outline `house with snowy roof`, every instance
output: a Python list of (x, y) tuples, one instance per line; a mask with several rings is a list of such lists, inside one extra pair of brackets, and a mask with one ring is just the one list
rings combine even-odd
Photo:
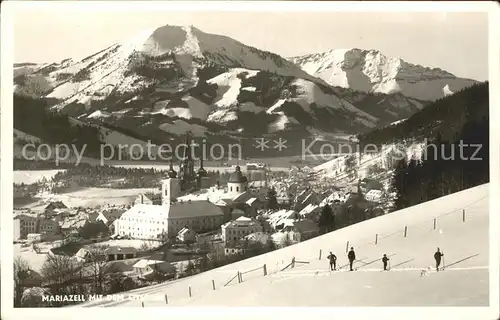
[(133, 265), (134, 272), (142, 277), (147, 279), (154, 277), (155, 273), (164, 274), (169, 274), (174, 275), (176, 272), (176, 267), (169, 262), (165, 261), (148, 259), (142, 259)]
[(318, 205), (313, 204), (309, 204), (299, 212), (300, 217), (304, 219), (308, 219), (314, 221), (318, 221), (321, 213), (322, 209), (323, 208)]
[(269, 224), (274, 230), (281, 229), (283, 226), (285, 221), (288, 220), (294, 220), (299, 218), (300, 217), (299, 213), (294, 210), (288, 210), (285, 209), (272, 213), (269, 215), (267, 220)]
[(196, 241), (196, 232), (186, 227), (185, 227), (179, 231), (177, 235), (177, 239), (181, 242), (187, 243)]
[(162, 195), (158, 193), (154, 193), (150, 192), (152, 193), (142, 193), (138, 195), (134, 202), (134, 204), (150, 204), (161, 205), (162, 199)]
[(113, 209), (102, 210), (96, 218), (96, 222), (100, 221), (106, 225), (113, 234), (115, 230), (115, 226), (114, 221), (115, 221), (121, 217), (124, 212), (124, 210), (120, 209), (113, 208)]

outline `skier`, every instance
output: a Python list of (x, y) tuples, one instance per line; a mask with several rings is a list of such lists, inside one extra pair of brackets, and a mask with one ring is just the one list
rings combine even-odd
[(389, 258), (385, 255), (387, 254), (384, 254), (382, 260), (384, 268), (384, 271), (387, 271), (387, 264), (389, 260)]
[(355, 253), (353, 247), (351, 247), (349, 253), (348, 252), (348, 257), (350, 269), (350, 271), (353, 271), (353, 262), (354, 262), (356, 258)]
[(441, 262), (441, 257), (445, 255), (439, 250), (441, 249), (437, 248), (437, 250), (435, 254), (434, 253), (434, 258), (436, 261), (436, 271), (439, 271), (439, 266)]
[(330, 253), (328, 257), (330, 265), (330, 269), (331, 271), (336, 270), (336, 262), (337, 258), (330, 250)]

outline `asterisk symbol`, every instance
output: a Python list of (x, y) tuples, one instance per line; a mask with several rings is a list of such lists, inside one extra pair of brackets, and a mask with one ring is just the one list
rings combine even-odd
[(279, 138), (278, 141), (274, 140), (273, 140), (276, 144), (274, 148), (276, 148), (280, 151), (283, 151), (281, 150), (287, 148), (287, 144), (286, 146), (287, 140), (285, 140), (281, 138)]
[(269, 141), (264, 138), (258, 138), (257, 140), (256, 138), (257, 144), (255, 146), (256, 148), (262, 150), (260, 151), (265, 151), (263, 150), (270, 147), (268, 145)]

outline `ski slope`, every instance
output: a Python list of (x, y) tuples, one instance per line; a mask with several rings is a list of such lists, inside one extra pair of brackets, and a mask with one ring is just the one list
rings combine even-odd
[[(489, 183), (413, 207), (369, 220), (289, 247), (186, 278), (124, 293), (125, 300), (119, 301), (92, 301), (78, 306), (93, 307), (119, 307), (123, 306), (140, 307), (144, 302), (144, 307), (195, 306), (423, 306), (489, 306), (488, 245), (488, 193)], [(433, 255), (438, 246), (443, 251), (446, 268), (443, 272), (429, 272), (421, 277), (421, 271), (434, 264)], [(355, 272), (347, 272), (346, 241), (356, 250)], [(326, 257), (330, 250), (338, 256), (337, 266), (343, 267), (340, 271), (329, 272)], [(381, 257), (385, 252), (391, 260), (391, 271), (382, 271)], [(224, 284), (241, 272), (257, 269), (243, 274), (241, 284), (236, 279), (224, 288)], [(295, 267), (280, 271), (290, 263), (295, 256)], [(143, 300), (128, 300), (132, 295), (144, 295)], [(263, 276), (263, 264), (267, 267), (267, 276)], [(403, 236), (406, 225), (407, 237)], [(462, 215), (465, 208), (465, 223)], [(167, 294), (168, 304), (164, 301)], [(319, 260), (320, 249), (322, 256)]]

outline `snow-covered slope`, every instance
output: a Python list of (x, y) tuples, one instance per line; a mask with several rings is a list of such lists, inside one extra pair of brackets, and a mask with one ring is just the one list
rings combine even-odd
[[(144, 307), (195, 306), (414, 306), (489, 306), (488, 260), (489, 184), (480, 186), (356, 224), (304, 242), (190, 277), (125, 293), (125, 299), (117, 302), (98, 301), (86, 303), (82, 306), (141, 306), (141, 301), (126, 299), (127, 294), (144, 295)], [(434, 264), (433, 254), (438, 246), (445, 254), (443, 263), (447, 268), (442, 272), (429, 272), (421, 278), (421, 272)], [(357, 260), (354, 265), (356, 272), (345, 272), (347, 261), (345, 253), (347, 240), (356, 251)], [(329, 273), (326, 255), (331, 251), (336, 254), (341, 271)], [(382, 273), (381, 256), (387, 254), (391, 262), (391, 271)], [(223, 286), (239, 272), (245, 272), (254, 269), (258, 270), (241, 275), (243, 282), (233, 281), (229, 285)], [(296, 267), (280, 271), (291, 262), (295, 256)], [(267, 268), (268, 276), (262, 275), (264, 263)], [(465, 223), (462, 216), (464, 208), (466, 213)], [(166, 294), (168, 298), (168, 304), (164, 303)], [(407, 226), (407, 238), (403, 232)], [(212, 279), (215, 283), (216, 291), (212, 286)], [(191, 287), (192, 297), (188, 296)], [(434, 218), (437, 226), (434, 230)]]
[(448, 72), (437, 68), (428, 68), (406, 62), (399, 58), (387, 57), (377, 50), (347, 49), (335, 49), (327, 52), (312, 54), (290, 58), (294, 62), (310, 74), (324, 80), (331, 85), (366, 92), (395, 93), (401, 93), (405, 96), (421, 100), (432, 101), (476, 83), (475, 80), (459, 78)]

